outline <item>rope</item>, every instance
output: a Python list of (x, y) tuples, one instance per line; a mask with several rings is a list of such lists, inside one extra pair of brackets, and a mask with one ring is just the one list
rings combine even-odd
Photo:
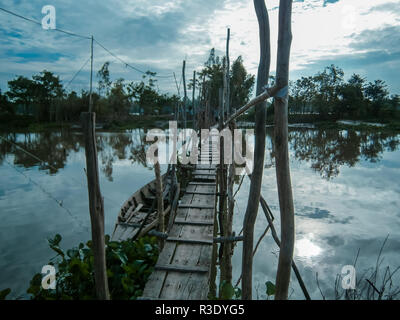
[[(0, 8), (0, 10), (4, 12), (12, 15), (19, 18), (35, 24), (42, 26), (42, 23), (39, 22), (33, 19), (29, 18), (23, 16), (8, 10), (4, 9), (5, 8)], [(71, 36), (72, 36), (84, 39), (91, 39), (91, 37), (81, 35), (71, 32), (67, 31), (57, 28), (51, 30), (57, 31)]]
[(69, 86), (75, 79), (78, 75), (83, 69), (87, 64), (90, 61), (91, 57), (89, 57), (87, 61), (84, 63), (80, 69), (73, 77), (68, 83), (65, 87), (64, 89), (66, 90)]
[[(151, 71), (146, 72), (130, 64), (119, 57), (110, 50), (108, 49), (98, 41), (95, 38), (94, 40), (99, 46), (116, 59), (118, 60), (127, 67), (128, 67), (140, 73), (145, 74), (149, 74), (147, 73)], [(156, 75), (153, 77), (158, 78), (171, 78), (174, 76), (172, 75), (166, 76)]]
[[(93, 39), (96, 43), (108, 53), (126, 66), (138, 72), (143, 74), (147, 74), (148, 73), (132, 65), (120, 58), (110, 50), (108, 49), (98, 41), (95, 39)], [(41, 22), (35, 20), (30, 18), (28, 18), (16, 13), (0, 7), (0, 10), (6, 13), (14, 16), (37, 25), (42, 26)], [(61, 29), (57, 28), (53, 29), (52, 30), (60, 32), (70, 36), (77, 37), (83, 39), (91, 40), (93, 38), (91, 37), (82, 35)], [(158, 78), (163, 78), (168, 79), (173, 77), (172, 75), (166, 76), (168, 75), (156, 75), (153, 77)]]

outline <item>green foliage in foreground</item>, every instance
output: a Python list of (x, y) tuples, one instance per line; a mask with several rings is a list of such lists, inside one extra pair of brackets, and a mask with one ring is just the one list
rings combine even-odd
[(9, 288), (5, 289), (0, 291), (0, 300), (5, 300), (7, 296), (11, 293), (11, 289)]
[[(134, 242), (130, 241), (116, 242), (110, 241), (110, 237), (106, 235), (106, 254), (107, 272), (111, 299), (122, 300), (135, 299), (140, 296), (148, 278), (149, 277), (158, 258), (159, 249), (156, 238), (152, 237), (143, 237)], [(78, 247), (75, 247), (64, 252), (60, 247), (61, 235), (57, 235), (52, 239), (48, 240), (50, 248), (57, 253), (56, 261), (48, 264), (54, 265), (57, 271), (56, 278), (56, 289), (52, 290), (44, 290), (41, 284), (43, 275), (39, 273), (34, 276), (30, 283), (30, 288), (26, 291), (32, 295), (32, 299), (37, 300), (73, 300), (96, 299), (93, 267), (94, 263), (94, 259), (92, 251), (92, 242), (88, 241), (86, 244), (80, 243)]]

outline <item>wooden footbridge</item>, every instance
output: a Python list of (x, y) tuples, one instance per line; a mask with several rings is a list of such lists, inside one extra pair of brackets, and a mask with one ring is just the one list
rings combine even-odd
[(209, 142), (199, 155), (199, 164), (195, 165), (192, 172), (192, 177), (179, 203), (175, 219), (156, 264), (155, 268), (146, 285), (141, 299), (145, 299), (200, 300), (207, 299), (209, 288), (213, 251), (214, 246), (216, 201), (217, 201), (216, 170), (215, 160), (220, 157), (217, 149), (213, 149), (213, 145)]

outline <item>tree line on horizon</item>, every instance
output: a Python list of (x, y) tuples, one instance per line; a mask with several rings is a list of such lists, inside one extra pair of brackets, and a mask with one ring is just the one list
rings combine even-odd
[[(83, 90), (79, 93), (75, 91), (68, 91), (58, 76), (52, 72), (45, 70), (30, 78), (19, 76), (12, 80), (8, 81), (8, 91), (4, 93), (0, 92), (0, 114), (9, 116), (24, 115), (33, 116), (37, 122), (46, 122), (75, 121), (79, 120), (80, 114), (88, 110), (89, 100), (89, 91)], [(112, 82), (110, 72), (110, 62), (105, 62), (97, 73), (97, 85), (92, 94), (94, 109), (98, 118), (102, 121), (125, 120), (131, 112), (142, 115), (158, 115), (174, 113), (178, 104), (182, 104), (182, 99), (176, 94), (164, 94), (159, 91), (155, 73), (148, 71), (142, 76), (142, 81), (128, 82), (120, 77)], [(212, 48), (209, 58), (200, 72), (195, 84), (197, 92), (194, 103), (199, 104), (206, 91), (212, 105), (218, 105), (218, 89), (222, 86), (223, 78), (224, 59), (215, 56), (215, 52)], [(234, 106), (239, 106), (248, 101), (254, 84), (254, 76), (249, 75), (244, 67), (242, 58), (238, 57), (231, 66), (231, 99)], [(193, 100), (188, 98), (188, 112), (193, 114)], [(188, 79), (187, 84), (188, 89), (193, 89), (193, 79)], [(207, 90), (201, 89), (207, 86)]]
[(392, 118), (397, 115), (400, 107), (400, 96), (397, 94), (389, 95), (387, 84), (382, 80), (376, 80), (369, 82), (363, 77), (358, 74), (353, 73), (347, 81), (344, 80), (344, 71), (340, 68), (332, 64), (313, 76), (303, 77), (290, 83), (289, 108), (291, 113), (303, 114), (310, 113), (319, 114), (320, 118), (325, 119), (377, 119)]
[[(400, 98), (398, 94), (390, 95), (386, 83), (381, 80), (369, 81), (355, 73), (345, 82), (343, 70), (333, 64), (312, 76), (304, 77), (290, 82), (289, 109), (290, 114), (318, 114), (320, 119), (378, 119), (395, 118), (399, 115)], [(20, 114), (33, 116), (39, 122), (78, 121), (81, 112), (87, 111), (89, 103), (89, 92), (85, 90), (68, 92), (59, 77), (49, 71), (44, 70), (30, 79), (20, 75), (8, 82), (8, 91), (4, 93), (0, 92), (0, 115), (12, 115)], [(173, 114), (178, 104), (182, 104), (182, 99), (176, 94), (162, 94), (157, 87), (156, 73), (148, 71), (143, 76), (141, 81), (128, 82), (121, 78), (112, 81), (110, 75), (110, 63), (106, 62), (97, 73), (97, 88), (93, 93), (94, 109), (98, 118), (103, 121), (123, 120), (132, 112), (143, 115), (152, 115)], [(225, 57), (221, 58), (216, 55), (213, 48), (203, 68), (199, 73), (195, 83), (197, 94), (194, 103), (201, 106), (207, 98), (213, 108), (219, 105), (219, 90), (223, 85), (223, 71), (225, 67)], [(236, 109), (248, 102), (255, 83), (255, 76), (248, 73), (243, 64), (243, 60), (240, 55), (231, 65), (230, 78), (230, 105)], [(188, 98), (188, 112), (193, 114), (193, 101)], [(194, 88), (192, 79), (186, 82), (188, 90)], [(269, 106), (269, 113), (273, 113), (273, 107)], [(272, 85), (275, 79), (271, 76)]]

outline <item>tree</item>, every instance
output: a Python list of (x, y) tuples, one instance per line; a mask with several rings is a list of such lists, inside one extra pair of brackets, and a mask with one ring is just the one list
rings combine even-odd
[(15, 114), (15, 110), (12, 106), (8, 99), (7, 95), (3, 95), (0, 88), (0, 114)]
[(290, 85), (292, 102), (290, 105), (292, 111), (304, 113), (312, 111), (312, 105), (313, 99), (317, 93), (316, 88), (316, 84), (312, 76), (307, 77), (303, 77), (299, 79)]
[(336, 112), (339, 116), (341, 118), (345, 116), (349, 116), (352, 118), (356, 118), (361, 116), (366, 110), (364, 110), (365, 100), (363, 91), (364, 87), (365, 79), (359, 75), (353, 74), (347, 83), (344, 84), (339, 88), (338, 93), (339, 99), (340, 101), (336, 109)]
[(104, 91), (107, 97), (108, 96), (110, 92), (112, 82), (110, 79), (110, 75), (109, 68), (110, 62), (106, 61), (103, 65), (99, 71), (98, 70), (97, 77), (99, 78), (98, 83), (98, 91), (100, 97)]
[[(248, 74), (243, 64), (243, 60), (240, 55), (233, 63), (231, 67), (229, 83), (230, 83), (230, 104), (233, 110), (242, 106), (247, 103), (255, 83), (255, 76)], [(225, 67), (225, 57), (221, 59), (217, 56), (215, 56), (215, 50), (211, 49), (210, 55), (203, 69), (199, 74), (199, 79), (205, 78), (204, 85), (207, 90), (209, 97), (210, 104), (213, 108), (217, 108), (219, 104), (219, 89), (223, 87), (223, 71)]]
[(15, 105), (22, 105), (24, 114), (29, 114), (29, 108), (32, 104), (35, 98), (34, 85), (33, 81), (23, 76), (18, 76), (17, 78), (8, 82), (9, 91), (6, 93), (11, 102)]
[(317, 92), (314, 97), (313, 103), (315, 107), (317, 112), (323, 117), (327, 117), (330, 113), (337, 113), (336, 106), (340, 105), (339, 104), (338, 94), (344, 80), (344, 74), (343, 70), (336, 66), (332, 64), (331, 66), (325, 68), (324, 72), (320, 73), (313, 77), (314, 82), (316, 86)]
[(212, 49), (209, 57), (202, 71), (200, 71), (200, 78), (204, 77), (205, 79), (204, 85), (208, 94), (208, 99), (210, 103), (211, 107), (216, 109), (220, 105), (219, 96), (219, 89), (223, 87), (223, 65), (218, 56), (216, 58), (214, 49)]
[(369, 101), (369, 103), (371, 110), (372, 115), (376, 117), (379, 117), (380, 112), (383, 108), (388, 98), (389, 92), (388, 92), (386, 83), (382, 80), (375, 80), (373, 83), (369, 82), (364, 91), (366, 97)]
[(233, 63), (231, 69), (230, 89), (231, 95), (231, 103), (232, 111), (244, 105), (249, 101), (249, 97), (252, 91), (255, 81), (255, 76), (248, 74), (243, 64), (243, 60), (240, 55)]
[(111, 88), (110, 93), (108, 97), (108, 101), (113, 117), (115, 116), (120, 117), (128, 114), (130, 105), (129, 98), (125, 90), (126, 86), (123, 79), (121, 78), (116, 80)]
[(33, 75), (34, 85), (34, 95), (35, 111), (37, 120), (42, 121), (49, 121), (56, 120), (55, 118), (56, 112), (55, 108), (56, 108), (55, 100), (63, 98), (64, 90), (60, 80), (58, 76), (56, 76), (51, 72), (45, 70), (37, 75)]

